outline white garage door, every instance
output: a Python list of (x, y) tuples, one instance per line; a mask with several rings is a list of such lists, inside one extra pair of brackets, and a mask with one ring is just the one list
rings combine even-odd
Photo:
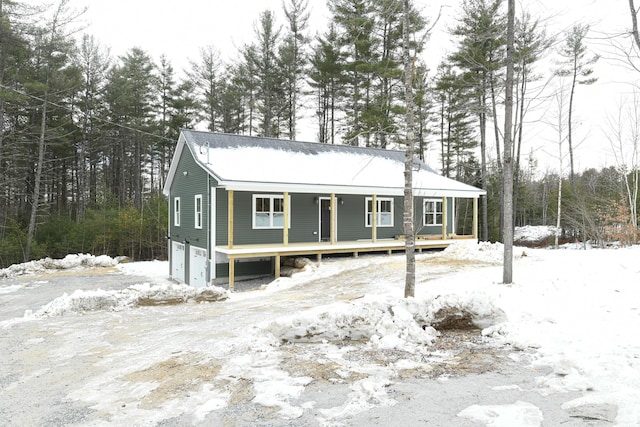
[(177, 242), (172, 242), (171, 259), (171, 275), (173, 279), (185, 282), (185, 245), (181, 243)]
[(191, 245), (190, 250), (190, 280), (189, 285), (199, 288), (206, 286), (207, 266), (207, 253), (206, 249), (199, 248)]

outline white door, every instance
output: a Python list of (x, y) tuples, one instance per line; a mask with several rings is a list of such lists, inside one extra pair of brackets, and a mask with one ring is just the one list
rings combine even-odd
[(183, 282), (185, 282), (185, 245), (181, 243), (177, 242), (172, 242), (171, 261), (171, 277), (176, 280)]
[(191, 245), (190, 250), (190, 264), (189, 262), (190, 270), (190, 285), (198, 288), (206, 286), (207, 260), (207, 253), (206, 249), (202, 249)]

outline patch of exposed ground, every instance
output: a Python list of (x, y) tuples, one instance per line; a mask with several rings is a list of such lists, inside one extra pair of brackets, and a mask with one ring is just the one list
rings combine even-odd
[(220, 362), (213, 360), (203, 361), (193, 354), (186, 354), (173, 357), (153, 365), (145, 369), (127, 374), (123, 380), (134, 382), (153, 383), (159, 384), (141, 400), (140, 407), (144, 409), (153, 409), (170, 400), (182, 397), (192, 391), (198, 390), (203, 383), (213, 382), (220, 371), (221, 367)]
[(37, 278), (43, 278), (43, 279), (56, 277), (75, 276), (102, 276), (115, 273), (119, 273), (118, 267), (111, 266), (109, 267), (82, 267), (78, 269), (71, 269), (41, 273), (37, 273), (33, 275), (27, 275), (23, 276), (30, 279)]
[[(411, 379), (434, 378), (443, 376), (456, 377), (491, 372), (502, 363), (507, 354), (507, 349), (499, 348), (494, 345), (486, 338), (481, 335), (481, 330), (476, 328), (445, 329), (422, 356), (395, 349), (376, 349), (366, 348), (360, 343), (353, 342), (333, 343), (349, 349), (341, 357), (360, 366), (365, 365), (389, 366), (404, 360), (416, 362), (418, 367), (398, 370), (397, 375), (400, 380)], [(349, 370), (340, 364), (327, 359), (315, 359), (314, 343), (295, 343), (281, 347), (281, 368), (292, 376), (308, 376), (319, 382), (340, 383), (351, 383), (366, 377), (366, 374)]]

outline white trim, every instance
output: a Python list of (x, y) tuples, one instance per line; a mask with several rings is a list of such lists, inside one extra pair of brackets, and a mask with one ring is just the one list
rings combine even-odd
[[(194, 196), (194, 228), (198, 229), (202, 229), (203, 225), (203, 213), (202, 194), (198, 194)], [(199, 203), (199, 210), (198, 207), (198, 201)]]
[[(271, 229), (283, 229), (283, 226), (274, 225), (274, 219), (275, 215), (274, 206), (274, 200), (279, 199), (283, 200), (283, 210), (284, 208), (284, 194), (252, 194), (252, 229), (264, 230)], [(256, 201), (258, 198), (265, 199), (269, 199), (269, 226), (256, 226)], [(291, 228), (291, 197), (289, 194), (288, 199), (288, 221), (287, 228)], [(284, 211), (283, 213), (283, 219), (284, 217)]]
[[(332, 193), (339, 194), (360, 195), (383, 194), (386, 196), (404, 196), (404, 188), (349, 186), (309, 184), (283, 183), (252, 182), (246, 181), (219, 181), (219, 185), (228, 190), (251, 192), (267, 192), (282, 193), (286, 191), (293, 193), (304, 193), (323, 194)], [(455, 190), (431, 188), (414, 188), (414, 197), (445, 197), (477, 198), (481, 195), (486, 194), (481, 190)]]
[[(434, 209), (433, 214), (431, 220), (434, 221), (436, 216), (439, 212), (442, 218), (444, 214), (443, 209), (443, 200), (434, 198), (423, 198), (423, 226), (442, 226), (442, 219), (439, 223), (435, 222), (431, 222), (427, 223), (426, 219), (427, 213), (427, 203), (440, 203), (440, 210)], [(437, 204), (435, 207), (437, 208)]]
[[(394, 198), (390, 197), (376, 197), (376, 216), (377, 228), (384, 227), (394, 227)], [(371, 222), (369, 218), (368, 204), (372, 201), (372, 197), (365, 197), (365, 228), (371, 228), (372, 226)], [(382, 202), (391, 202), (391, 208), (390, 212), (381, 212), (380, 206)], [(390, 213), (391, 219), (389, 224), (381, 224), (383, 214)]]
[(173, 208), (174, 226), (179, 227), (181, 223), (181, 198), (179, 197), (174, 197), (173, 204)]
[(216, 192), (216, 187), (211, 186), (210, 189), (211, 193), (210, 200), (210, 207), (209, 211), (210, 223), (210, 260), (209, 264), (210, 276), (210, 280), (216, 279), (216, 265), (215, 261), (216, 257), (216, 219), (217, 215), (216, 208), (217, 197)]

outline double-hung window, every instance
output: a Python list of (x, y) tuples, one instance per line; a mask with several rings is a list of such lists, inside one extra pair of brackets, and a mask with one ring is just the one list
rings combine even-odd
[(180, 201), (180, 197), (174, 197), (174, 226), (180, 226), (180, 219), (181, 221), (180, 214), (180, 208), (181, 210)]
[[(377, 227), (393, 227), (394, 223), (394, 217), (393, 212), (394, 202), (394, 198), (376, 198), (376, 223)], [(372, 227), (373, 207), (373, 198), (365, 198), (366, 208), (366, 212), (365, 223), (367, 227)]]
[(194, 212), (195, 214), (194, 219), (194, 225), (196, 229), (202, 229), (202, 196), (203, 195), (199, 194), (194, 196)]
[(424, 199), (424, 220), (423, 225), (427, 226), (432, 225), (442, 225), (443, 217), (443, 205), (441, 199)]
[[(280, 195), (253, 195), (253, 229), (282, 229), (284, 224), (284, 196)], [(287, 226), (290, 227), (290, 222)]]

